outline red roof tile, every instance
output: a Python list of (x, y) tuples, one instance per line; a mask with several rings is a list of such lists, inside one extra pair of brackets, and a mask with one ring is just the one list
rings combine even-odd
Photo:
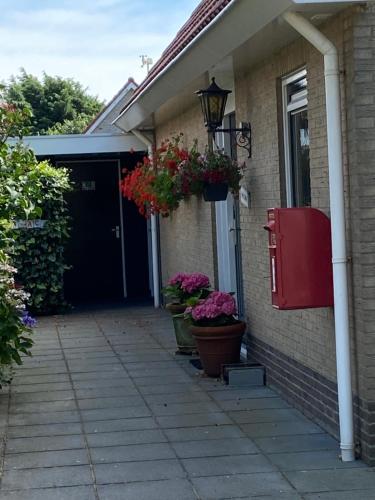
[(201, 2), (193, 12), (188, 20), (178, 32), (176, 36), (169, 46), (165, 49), (160, 58), (151, 69), (147, 76), (135, 91), (131, 99), (126, 103), (125, 110), (136, 98), (157, 76), (169, 63), (173, 61), (192, 40), (197, 37), (199, 33), (217, 17), (220, 13), (232, 0), (202, 0)]

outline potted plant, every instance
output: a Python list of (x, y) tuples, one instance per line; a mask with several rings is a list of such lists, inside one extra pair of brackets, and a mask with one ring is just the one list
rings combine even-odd
[(167, 304), (166, 308), (171, 312), (173, 321), (177, 345), (180, 353), (190, 353), (197, 348), (190, 330), (190, 321), (185, 318), (183, 314), (189, 301), (196, 301), (204, 298), (208, 296), (210, 292), (209, 288), (210, 286), (209, 278), (205, 275), (200, 273), (186, 274), (188, 273), (178, 273), (169, 280), (166, 287), (163, 288), (163, 293), (171, 302)]
[(200, 157), (200, 177), (203, 184), (203, 197), (205, 201), (222, 201), (227, 198), (228, 190), (230, 190), (235, 193), (239, 191), (239, 184), (242, 177), (243, 165), (239, 165), (237, 161), (233, 160), (227, 155), (222, 152), (223, 151), (206, 151), (206, 153)]
[(246, 328), (246, 324), (236, 318), (237, 311), (235, 299), (231, 294), (214, 290), (206, 299), (196, 301), (196, 304), (187, 308), (185, 312), (185, 317), (191, 320), (192, 324), (191, 329), (192, 334), (195, 339), (204, 371), (208, 376), (215, 377), (220, 376), (222, 365), (240, 362), (240, 358), (241, 340)]

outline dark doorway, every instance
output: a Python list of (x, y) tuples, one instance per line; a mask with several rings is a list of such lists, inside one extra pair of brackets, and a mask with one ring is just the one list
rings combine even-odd
[(120, 203), (118, 183), (119, 175), (119, 162), (115, 160), (95, 161), (60, 162), (71, 169), (71, 178), (74, 184), (74, 189), (67, 199), (70, 214), (72, 218), (71, 225), (71, 237), (66, 251), (67, 263), (72, 267), (65, 275), (65, 292), (67, 300), (76, 303), (110, 300), (116, 301), (124, 299)]

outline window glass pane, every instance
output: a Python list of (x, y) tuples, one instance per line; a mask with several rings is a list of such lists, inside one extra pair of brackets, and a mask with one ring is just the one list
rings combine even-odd
[(294, 206), (311, 206), (310, 166), (309, 153), (309, 134), (308, 125), (307, 108), (290, 113), (291, 156), (292, 164), (293, 200)]

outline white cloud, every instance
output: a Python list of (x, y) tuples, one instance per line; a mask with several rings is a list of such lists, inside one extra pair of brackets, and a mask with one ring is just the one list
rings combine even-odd
[(122, 0), (82, 0), (78, 2), (71, 0), (34, 1), (18, 0), (7, 3), (7, 8), (3, 7), (4, 2), (0, 0), (0, 8), (4, 8), (0, 22), (0, 57), (1, 79), (7, 79), (12, 74), (18, 73), (20, 67), (24, 67), (27, 72), (40, 76), (44, 71), (49, 74), (75, 78), (92, 92), (107, 100), (111, 98), (131, 75), (139, 82), (146, 76), (145, 69), (141, 69), (140, 54), (146, 54), (156, 60), (200, 0), (188, 0), (176, 3), (171, 0), (140, 0), (136, 1)]

